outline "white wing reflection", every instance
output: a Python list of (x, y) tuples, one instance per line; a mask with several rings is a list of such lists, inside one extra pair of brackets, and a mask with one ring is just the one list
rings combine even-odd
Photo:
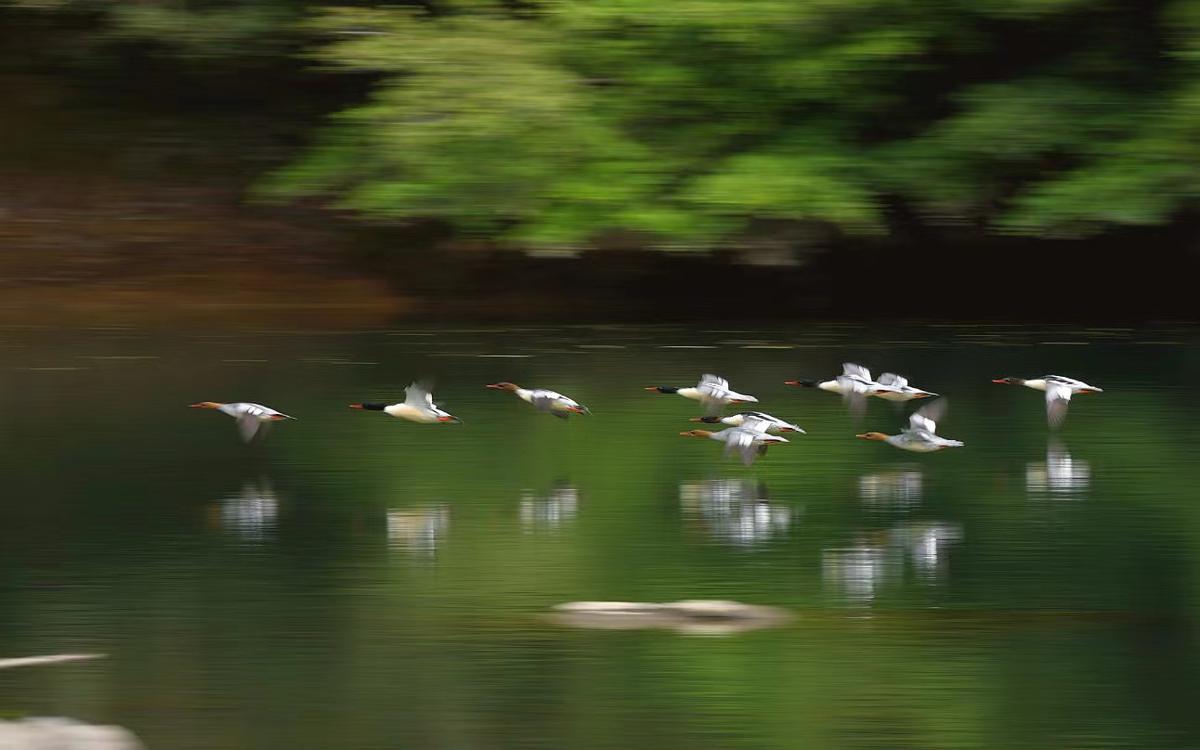
[(1026, 488), (1030, 494), (1044, 494), (1067, 495), (1082, 493), (1087, 490), (1090, 484), (1090, 466), (1086, 461), (1074, 460), (1063, 444), (1057, 441), (1052, 441), (1047, 445), (1046, 462), (1032, 462), (1026, 465)]
[(246, 481), (239, 494), (222, 499), (220, 509), (220, 523), (222, 528), (232, 532), (247, 541), (260, 542), (266, 539), (275, 529), (279, 511), (279, 499), (266, 478), (260, 478), (255, 481)]
[(772, 505), (769, 501), (766, 486), (750, 480), (710, 480), (696, 483), (680, 483), (679, 496), (684, 513), (698, 518), (706, 525), (711, 536), (722, 542), (742, 546), (749, 546), (786, 533), (799, 511), (788, 506)]
[(946, 574), (946, 560), (945, 549), (948, 545), (961, 541), (963, 536), (960, 525), (933, 522), (896, 527), (889, 532), (889, 540), (894, 544), (904, 547), (908, 553), (908, 558), (914, 571), (919, 578), (928, 579), (938, 579)]
[(531, 532), (540, 528), (555, 529), (573, 520), (577, 514), (579, 498), (578, 490), (574, 487), (560, 484), (545, 495), (537, 495), (529, 490), (523, 490), (519, 507), (520, 523), (524, 531)]
[(923, 473), (917, 468), (904, 468), (865, 474), (859, 477), (858, 495), (864, 505), (881, 509), (909, 509), (920, 504), (923, 494)]
[(899, 525), (890, 529), (863, 536), (850, 547), (824, 549), (822, 556), (822, 573), (826, 588), (833, 591), (852, 604), (864, 606), (871, 602), (885, 585), (902, 581), (908, 568), (918, 580), (927, 583), (940, 583), (948, 572), (946, 547), (963, 539), (960, 525), (936, 522), (925, 522)]
[(449, 527), (450, 517), (449, 507), (445, 505), (430, 505), (401, 509), (392, 509), (387, 512), (387, 532), (389, 544), (394, 547), (403, 549), (417, 556), (432, 557)]
[(876, 594), (891, 566), (887, 565), (887, 548), (879, 545), (863, 544), (851, 547), (827, 549), (822, 552), (822, 577), (827, 588), (834, 590), (852, 604), (865, 605), (875, 598)]

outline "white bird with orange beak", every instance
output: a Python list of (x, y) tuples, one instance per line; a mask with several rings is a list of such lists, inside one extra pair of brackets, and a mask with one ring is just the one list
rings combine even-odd
[(945, 414), (946, 404), (945, 399), (939, 399), (912, 413), (909, 418), (910, 426), (897, 435), (888, 435), (878, 432), (869, 432), (856, 435), (857, 438), (884, 442), (897, 448), (908, 451), (925, 453), (939, 451), (944, 449), (965, 446), (962, 441), (943, 438), (936, 434), (937, 422)]
[(1073, 378), (1055, 375), (1046, 375), (1037, 379), (1026, 379), (1011, 377), (994, 379), (992, 383), (1020, 385), (1045, 392), (1048, 424), (1052, 427), (1059, 427), (1065, 419), (1069, 402), (1074, 394), (1100, 394), (1103, 390)]
[(570, 414), (590, 415), (590, 410), (572, 399), (560, 393), (545, 389), (527, 389), (510, 382), (502, 382), (487, 384), (486, 388), (511, 392), (515, 394), (524, 401), (531, 404), (540, 410), (547, 412), (561, 419), (568, 419)]
[(747, 411), (724, 417), (714, 416), (708, 416), (692, 418), (688, 421), (712, 424), (718, 423), (734, 427), (741, 427), (751, 420), (758, 420), (766, 424), (766, 432), (774, 434), (792, 432), (806, 434), (805, 430), (799, 426), (762, 412), (752, 411)]
[(237, 420), (239, 432), (244, 442), (248, 442), (253, 439), (272, 422), (292, 419), (296, 419), (264, 405), (247, 402), (222, 403), (208, 401), (191, 404), (189, 408), (200, 408), (216, 410), (233, 417)]
[(367, 402), (351, 404), (349, 408), (373, 411), (382, 411), (390, 416), (424, 424), (449, 423), (462, 423), (460, 419), (439, 408), (434, 402), (429, 386), (414, 382), (405, 389), (406, 398), (404, 402), (392, 404), (374, 403)]
[(710, 374), (704, 374), (696, 387), (683, 388), (659, 386), (645, 388), (645, 390), (667, 394), (676, 394), (682, 397), (698, 401), (705, 407), (705, 416), (718, 416), (725, 405), (759, 402), (756, 397), (731, 391), (727, 380), (718, 376)]

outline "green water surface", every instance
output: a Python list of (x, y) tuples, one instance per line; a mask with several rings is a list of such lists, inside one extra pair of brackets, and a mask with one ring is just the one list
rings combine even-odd
[[(1143, 330), (914, 325), (901, 328), (806, 323), (788, 328), (411, 326), (375, 331), (1, 330), (0, 346), (0, 657), (82, 651), (107, 653), (106, 660), (0, 671), (0, 715), (57, 715), (126, 726), (154, 750), (353, 748), (643, 748), (701, 750), (736, 748), (1200, 748), (1200, 588), (1199, 337), (1187, 328), (1163, 326)], [(834, 394), (784, 386), (783, 380), (834, 375), (846, 359), (900, 372), (951, 401), (941, 433), (967, 442), (961, 450), (918, 456), (853, 438), (865, 429), (895, 432), (905, 418), (891, 403), (875, 402), (857, 425)], [(668, 601), (691, 598), (731, 599), (786, 608), (796, 614), (784, 627), (721, 636), (569, 628), (547, 617), (553, 605), (576, 600)], [(643, 387), (693, 384), (702, 372), (721, 373), (768, 411), (808, 429), (752, 467), (722, 461), (717, 443), (681, 438), (696, 405)], [(411, 378), (436, 377), (438, 401), (466, 424), (423, 426), (346, 408), (353, 401), (399, 399)], [(1106, 392), (1076, 399), (1063, 430), (1049, 434), (1040, 393), (990, 383), (994, 376), (1078, 376)], [(242, 445), (229, 417), (185, 407), (200, 400), (261, 402), (296, 416), (258, 445)], [(499, 380), (560, 390), (590, 407), (594, 415), (563, 422), (483, 385)]]

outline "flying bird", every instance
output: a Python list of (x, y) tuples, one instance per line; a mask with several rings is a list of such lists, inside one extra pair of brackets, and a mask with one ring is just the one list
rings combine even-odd
[(265, 430), (271, 422), (292, 419), (296, 419), (264, 405), (248, 402), (222, 403), (208, 401), (191, 404), (189, 408), (199, 408), (216, 410), (235, 418), (243, 442), (249, 442), (261, 433), (265, 435)]
[(404, 402), (387, 405), (382, 403), (361, 403), (351, 404), (349, 408), (374, 411), (381, 411), (393, 417), (404, 419), (414, 422), (427, 424), (438, 423), (462, 423), (461, 419), (450, 414), (437, 406), (433, 401), (433, 397), (429, 386), (414, 382), (405, 389), (406, 398)]
[(805, 430), (799, 426), (762, 412), (749, 411), (739, 413), (724, 417), (714, 416), (695, 417), (689, 421), (713, 424), (719, 423), (735, 427), (743, 426), (748, 419), (758, 419), (767, 423), (767, 431), (771, 433), (794, 432), (806, 434)]
[(939, 394), (914, 387), (909, 385), (907, 379), (894, 373), (883, 373), (876, 382), (874, 389), (870, 391), (868, 395), (895, 402), (903, 402), (916, 399), (934, 397)]
[(576, 401), (560, 393), (545, 389), (527, 389), (510, 382), (500, 382), (486, 385), (487, 388), (511, 392), (515, 394), (521, 399), (539, 409), (562, 419), (568, 419), (570, 414), (590, 415), (590, 410)]
[(869, 432), (856, 435), (860, 439), (882, 441), (902, 450), (924, 453), (933, 452), (952, 447), (962, 447), (964, 442), (943, 438), (936, 434), (937, 422), (945, 412), (946, 400), (937, 400), (912, 413), (909, 418), (910, 426), (897, 435), (888, 435), (878, 432)]
[(1059, 427), (1065, 419), (1069, 402), (1074, 394), (1100, 394), (1103, 390), (1073, 378), (1055, 375), (1046, 375), (1037, 379), (1026, 379), (1011, 377), (994, 379), (992, 383), (1020, 385), (1045, 392), (1048, 425), (1055, 428)]
[(680, 436), (712, 439), (724, 443), (724, 455), (728, 457), (734, 453), (738, 453), (744, 465), (750, 466), (757, 457), (765, 455), (770, 445), (790, 442), (785, 438), (768, 434), (769, 422), (753, 417), (746, 417), (740, 426), (729, 428), (716, 432), (700, 429), (681, 432)]
[(644, 390), (666, 394), (676, 394), (685, 398), (699, 401), (704, 408), (706, 416), (718, 416), (725, 405), (748, 403), (757, 403), (758, 399), (754, 396), (738, 393), (730, 389), (728, 381), (718, 376), (710, 374), (703, 374), (697, 386), (683, 388), (663, 386), (648, 387)]

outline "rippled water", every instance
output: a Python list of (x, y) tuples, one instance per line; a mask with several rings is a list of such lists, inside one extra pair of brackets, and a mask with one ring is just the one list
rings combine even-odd
[[(1140, 330), (1025, 327), (800, 325), (790, 329), (724, 330), (655, 327), (491, 328), (241, 332), (13, 329), (0, 331), (0, 644), (0, 657), (80, 651), (108, 653), (107, 660), (0, 671), (0, 716), (53, 715), (126, 726), (153, 749), (272, 748), (1188, 748), (1200, 746), (1199, 696), (1200, 512), (1195, 383), (1200, 375), (1200, 337), (1184, 327)], [(891, 404), (874, 401), (858, 426), (833, 394), (785, 387), (784, 379), (833, 375), (844, 359), (909, 374), (914, 384), (947, 394), (952, 405), (940, 428), (967, 448), (918, 456), (852, 437), (864, 429), (894, 432), (904, 418)], [(786, 608), (796, 616), (782, 627), (717, 637), (655, 630), (577, 630), (548, 617), (553, 605), (576, 600), (670, 601), (689, 598), (731, 599)], [(678, 437), (696, 411), (685, 399), (646, 393), (644, 385), (691, 385), (706, 370), (761, 398), (761, 408), (809, 429), (750, 468), (720, 460), (720, 445)], [(466, 425), (420, 426), (345, 408), (352, 401), (394, 399), (415, 376), (436, 376), (438, 400)], [(992, 377), (1050, 372), (1082, 377), (1107, 392), (1075, 400), (1064, 430), (1048, 435), (1040, 393), (989, 383)], [(259, 445), (241, 445), (232, 419), (185, 407), (199, 400), (257, 400), (296, 416)], [(483, 385), (498, 380), (559, 389), (591, 407), (594, 416), (559, 422)]]

